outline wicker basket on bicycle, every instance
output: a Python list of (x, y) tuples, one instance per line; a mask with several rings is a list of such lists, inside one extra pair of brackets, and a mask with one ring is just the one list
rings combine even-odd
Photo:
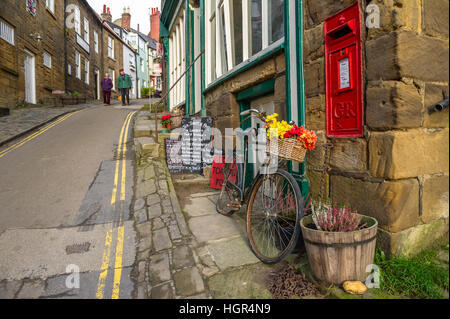
[(317, 137), (315, 133), (306, 129), (303, 127), (299, 127), (292, 122), (288, 124), (286, 121), (277, 121), (278, 114), (275, 113), (265, 118), (268, 139), (266, 148), (266, 152), (271, 155), (285, 160), (298, 162), (300, 163), (304, 162), (307, 150), (311, 150), (315, 148)]
[(276, 143), (271, 143), (270, 139), (267, 140), (266, 152), (271, 155), (283, 159), (290, 161), (294, 161), (296, 162), (303, 163), (304, 162), (307, 150), (303, 145), (303, 143), (295, 139), (289, 138), (291, 139), (276, 139)]

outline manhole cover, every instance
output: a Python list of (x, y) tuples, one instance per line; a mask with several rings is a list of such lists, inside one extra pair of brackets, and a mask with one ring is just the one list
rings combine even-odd
[(76, 244), (68, 246), (66, 246), (66, 251), (67, 255), (74, 254), (81, 254), (89, 251), (90, 245), (92, 245), (88, 242), (81, 244)]

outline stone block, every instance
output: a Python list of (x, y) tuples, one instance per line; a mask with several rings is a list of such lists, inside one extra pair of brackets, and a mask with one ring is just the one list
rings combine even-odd
[(190, 218), (188, 223), (191, 230), (193, 234), (199, 242), (205, 242), (218, 239), (230, 237), (234, 236), (239, 234), (239, 231), (233, 220), (227, 217), (217, 214), (210, 215)]
[(155, 250), (158, 251), (170, 248), (172, 247), (172, 243), (169, 236), (167, 228), (161, 228), (163, 229), (155, 230), (153, 233), (153, 239)]
[(146, 200), (147, 201), (147, 205), (150, 206), (154, 206), (152, 205), (158, 204), (162, 201), (161, 200), (158, 194), (151, 194), (153, 195), (149, 195)]
[(334, 140), (334, 146), (331, 150), (331, 154), (330, 163), (331, 167), (340, 170), (344, 171), (359, 172), (367, 170), (367, 143), (365, 139), (361, 138), (357, 139)]
[[(319, 197), (322, 177), (322, 172), (309, 169), (307, 171), (307, 178), (310, 183), (310, 194), (311, 198), (316, 199), (320, 198)], [(323, 195), (324, 199), (328, 198), (329, 194), (329, 177), (327, 174), (325, 177), (325, 184), (323, 192)]]
[(442, 127), (449, 127), (449, 109), (439, 112), (430, 113), (429, 110), (437, 103), (449, 97), (449, 86), (429, 83), (425, 83), (425, 100), (424, 104), (425, 108), (424, 117), (424, 121), (423, 126), (431, 128)]
[(324, 47), (325, 42), (324, 31), (324, 23), (322, 23), (317, 26), (304, 32), (304, 61), (312, 61), (324, 56), (325, 52)]
[(326, 100), (325, 95), (320, 95), (306, 99), (306, 128), (314, 130), (321, 130), (326, 131)]
[(397, 46), (398, 54), (397, 59), (401, 77), (413, 78), (428, 81), (436, 81), (449, 82), (449, 45), (448, 41), (419, 35), (415, 32), (405, 31), (398, 33)]
[(139, 210), (134, 213), (136, 221), (138, 224), (148, 221), (147, 212), (146, 208), (144, 208)]
[(207, 215), (213, 215), (217, 213), (216, 210), (215, 204), (206, 197), (200, 197), (196, 198), (192, 198), (187, 201), (186, 202), (183, 210), (187, 213), (189, 217), (195, 217)]
[(310, 97), (315, 96), (321, 94), (325, 94), (325, 70), (324, 58), (317, 59), (313, 62), (305, 64), (304, 69), (305, 67), (305, 91), (306, 97)]
[(445, 219), (439, 219), (427, 224), (423, 224), (412, 227), (401, 232), (391, 232), (381, 229), (378, 230), (377, 239), (377, 245), (385, 251), (388, 256), (397, 255), (413, 256), (430, 247), (439, 239), (446, 234), (448, 234), (449, 228), (449, 218)]
[(305, 3), (305, 9), (306, 27), (309, 28), (322, 22), (327, 18), (337, 13), (341, 10), (349, 6), (355, 2), (355, 0), (342, 0), (338, 1), (332, 0), (323, 0), (319, 1), (315, 0), (306, 0)]
[(196, 265), (195, 264), (192, 254), (190, 250), (187, 246), (178, 246), (180, 247), (176, 247), (173, 251), (173, 257), (172, 264), (174, 269), (176, 270), (188, 267), (192, 267)]
[(432, 36), (436, 36), (443, 37), (448, 39), (449, 35), (449, 0), (438, 0), (428, 1), (422, 1), (423, 9), (423, 30), (425, 34)]
[(317, 136), (316, 148), (314, 150), (310, 151), (307, 152), (307, 160), (308, 166), (313, 167), (316, 169), (321, 169), (323, 166), (324, 162), (325, 150), (324, 146), (327, 142), (326, 135), (325, 131), (315, 131), (315, 132)]
[(421, 6), (417, 0), (409, 1), (404, 5), (399, 5), (398, 1), (390, 0), (385, 1), (380, 1), (376, 3), (380, 11), (380, 28), (372, 28), (368, 30), (368, 39), (373, 38), (379, 34), (402, 29), (414, 31), (418, 31), (421, 26)]
[(213, 259), (217, 265), (221, 270), (224, 270), (231, 267), (237, 267), (252, 264), (258, 263), (259, 261), (251, 251), (246, 241), (243, 240), (242, 237), (237, 237), (226, 241), (222, 241), (209, 244), (208, 249)]
[(367, 80), (371, 81), (384, 80), (399, 79), (400, 77), (396, 63), (397, 53), (397, 33), (392, 32), (380, 36), (375, 39), (366, 42), (366, 68)]
[(449, 67), (449, 51), (448, 42), (440, 39), (423, 36), (411, 31), (396, 31), (378, 37), (366, 43), (366, 52), (367, 78), (369, 81), (384, 80), (398, 80), (401, 78), (413, 78), (428, 81), (439, 81), (448, 82), (449, 76), (448, 65)]
[(437, 176), (425, 176), (423, 180), (422, 191), (422, 218), (423, 222), (427, 223), (434, 220), (442, 218), (449, 218), (449, 175), (439, 175)]
[(171, 280), (171, 275), (169, 261), (169, 257), (167, 252), (162, 252), (162, 253), (150, 256), (149, 270), (149, 277), (151, 285), (156, 285), (163, 282)]
[(205, 289), (203, 280), (198, 269), (195, 267), (191, 267), (193, 268), (188, 268), (174, 274), (174, 279), (176, 291), (177, 295), (188, 296), (201, 293)]
[(166, 284), (165, 284), (152, 288), (151, 293), (151, 298), (154, 299), (163, 299), (165, 300), (174, 298), (173, 291), (173, 290), (170, 284), (168, 283)]
[(449, 133), (448, 129), (431, 130), (425, 129), (414, 129), (406, 131), (392, 131), (384, 133), (372, 133), (369, 140), (369, 169), (372, 176), (390, 179), (397, 179), (413, 177), (429, 174), (436, 174), (448, 172), (449, 162)]
[(331, 196), (333, 200), (341, 204), (349, 204), (361, 214), (370, 216), (376, 218), (380, 227), (392, 232), (398, 232), (416, 225), (420, 224), (419, 209), (419, 183), (417, 179), (395, 181), (373, 182), (339, 176), (331, 176)]
[(412, 84), (406, 84), (402, 82), (393, 81), (384, 82), (379, 86), (369, 86), (366, 91), (366, 98), (367, 102), (366, 113), (366, 123), (371, 129), (384, 130), (398, 128), (412, 128), (421, 126), (423, 119), (423, 108), (422, 97), (418, 89)]
[(140, 199), (143, 198), (147, 197), (149, 195), (156, 193), (157, 189), (156, 190), (156, 185), (154, 180), (147, 180), (142, 183), (138, 184), (136, 190), (136, 198)]

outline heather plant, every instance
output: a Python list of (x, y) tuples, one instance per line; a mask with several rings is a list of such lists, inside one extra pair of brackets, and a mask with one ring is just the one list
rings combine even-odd
[(337, 203), (327, 203), (319, 202), (317, 203), (311, 203), (312, 217), (314, 223), (318, 230), (330, 232), (349, 232), (358, 230), (364, 228), (367, 224), (361, 224), (362, 216), (358, 215), (356, 210), (352, 210), (349, 206), (338, 206)]

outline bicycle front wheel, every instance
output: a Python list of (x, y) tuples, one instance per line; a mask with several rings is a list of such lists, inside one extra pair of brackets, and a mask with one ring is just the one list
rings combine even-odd
[(268, 175), (261, 175), (256, 181), (250, 196), (247, 212), (247, 232), (250, 246), (254, 254), (263, 262), (267, 264), (273, 264), (278, 262), (292, 252), (299, 238), (300, 232), (299, 222), (303, 215), (303, 200), (299, 186), (291, 174), (283, 170), (278, 170), (276, 173)]

